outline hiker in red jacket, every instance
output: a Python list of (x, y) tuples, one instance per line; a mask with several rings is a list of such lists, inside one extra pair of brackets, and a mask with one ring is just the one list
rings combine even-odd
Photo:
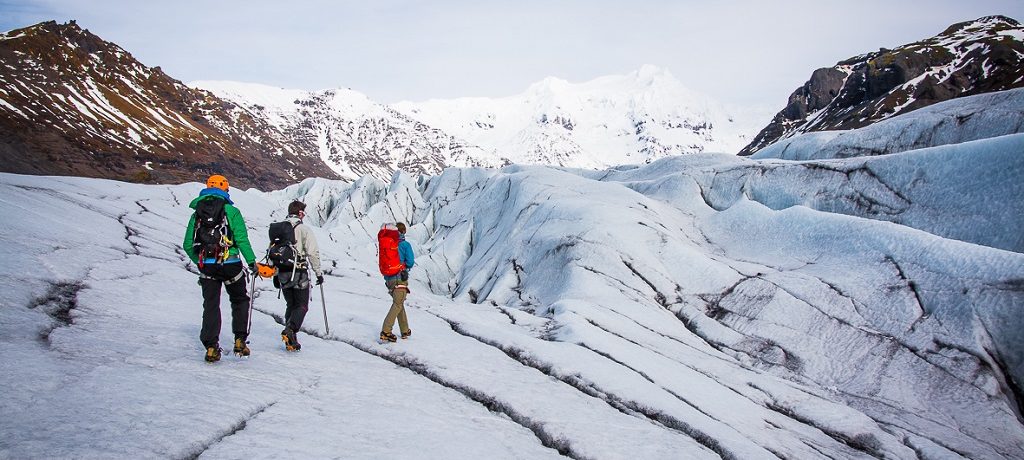
[(402, 339), (406, 339), (411, 336), (404, 304), (408, 291), (409, 270), (414, 266), (414, 254), (410, 244), (405, 241), (406, 225), (398, 222), (395, 226), (385, 225), (378, 234), (381, 265), (381, 269), (385, 282), (393, 301), (390, 309), (384, 321), (380, 337), (381, 341), (397, 342), (397, 338), (391, 331), (397, 318)]

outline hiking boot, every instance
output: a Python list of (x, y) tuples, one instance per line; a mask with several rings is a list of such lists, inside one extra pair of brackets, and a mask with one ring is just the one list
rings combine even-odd
[(217, 346), (212, 347), (206, 347), (205, 360), (206, 362), (213, 363), (219, 361), (221, 357), (221, 349)]
[(234, 344), (233, 352), (236, 355), (244, 357), (248, 357), (250, 354), (250, 350), (245, 339), (240, 338), (236, 338)]
[(411, 335), (411, 330), (407, 330), (407, 331), (401, 333), (401, 338), (404, 339), (408, 339)]
[(286, 327), (282, 332), (282, 340), (284, 343), (287, 351), (298, 351), (302, 348), (297, 339), (295, 332), (289, 328)]
[(389, 332), (384, 332), (382, 331), (380, 335), (380, 339), (382, 343), (385, 342), (397, 342), (397, 338), (393, 333)]

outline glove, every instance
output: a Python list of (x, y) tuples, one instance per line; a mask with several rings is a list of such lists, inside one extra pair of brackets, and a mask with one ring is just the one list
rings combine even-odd
[(323, 275), (317, 275), (316, 278), (316, 285), (322, 285), (324, 281), (324, 279)]
[(252, 263), (248, 263), (248, 268), (250, 273), (255, 273), (257, 272), (256, 265), (254, 262), (250, 262)]
[(408, 270), (402, 270), (400, 274), (400, 279), (403, 281), (408, 281), (409, 277), (409, 273)]

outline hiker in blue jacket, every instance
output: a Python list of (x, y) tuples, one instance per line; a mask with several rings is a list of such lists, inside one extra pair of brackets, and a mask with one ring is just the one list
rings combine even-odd
[(405, 223), (397, 223), (399, 238), (398, 249), (400, 262), (404, 265), (405, 269), (395, 275), (384, 277), (386, 285), (393, 299), (392, 305), (384, 321), (381, 334), (381, 341), (397, 342), (397, 338), (391, 331), (397, 318), (402, 339), (407, 339), (411, 334), (404, 306), (404, 302), (408, 292), (408, 285), (409, 271), (414, 265), (414, 254), (410, 244), (405, 239), (406, 227)]

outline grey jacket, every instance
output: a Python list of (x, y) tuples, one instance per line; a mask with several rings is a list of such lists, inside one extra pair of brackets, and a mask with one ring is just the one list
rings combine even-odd
[(290, 215), (286, 218), (294, 227), (296, 242), (295, 247), (299, 257), (306, 259), (307, 264), (313, 271), (316, 276), (322, 276), (320, 255), (317, 241), (312, 231), (308, 226), (304, 225), (298, 217), (294, 215)]

